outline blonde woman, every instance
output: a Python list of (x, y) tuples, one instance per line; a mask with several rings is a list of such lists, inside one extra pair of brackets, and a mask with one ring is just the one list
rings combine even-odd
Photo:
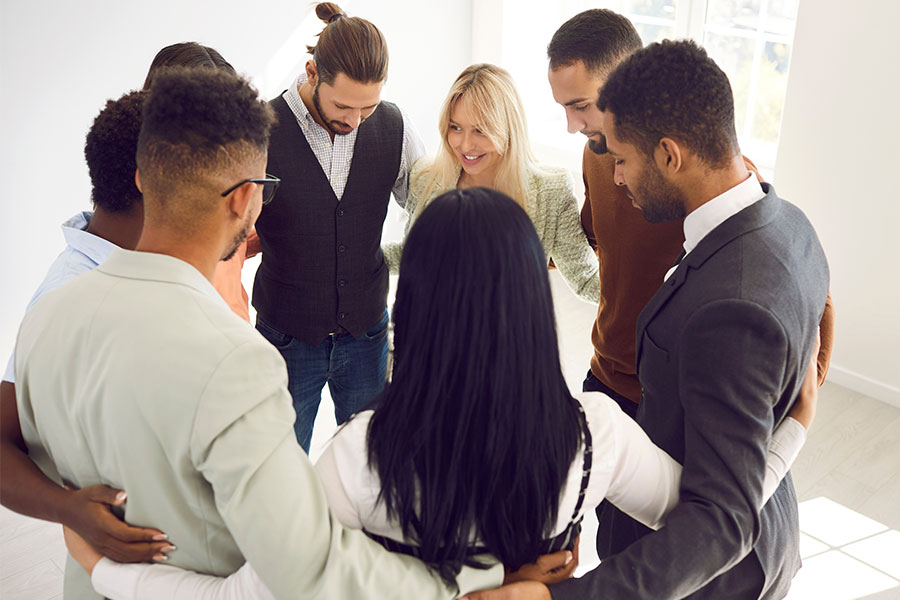
[[(523, 105), (510, 74), (502, 68), (489, 64), (476, 64), (465, 69), (454, 82), (443, 105), (439, 121), (442, 145), (434, 160), (422, 159), (413, 164), (409, 196), (405, 207), (408, 215), (406, 232), (428, 203), (445, 192), (455, 188), (488, 187), (503, 192), (512, 198), (526, 211), (537, 231), (546, 256), (552, 260), (571, 289), (581, 298), (596, 303), (599, 297), (598, 259), (589, 244), (581, 226), (578, 204), (574, 195), (571, 179), (564, 169), (538, 165), (530, 148)], [(384, 244), (385, 260), (392, 273), (398, 273), (403, 242)]]

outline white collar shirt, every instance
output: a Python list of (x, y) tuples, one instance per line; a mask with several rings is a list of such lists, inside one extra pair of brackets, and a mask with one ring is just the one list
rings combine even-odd
[[(746, 179), (742, 182), (702, 205), (690, 213), (684, 220), (684, 256), (690, 254), (703, 239), (726, 220), (765, 197), (763, 190), (754, 174), (749, 173)], [(668, 279), (677, 268), (678, 263), (665, 274), (664, 281)]]

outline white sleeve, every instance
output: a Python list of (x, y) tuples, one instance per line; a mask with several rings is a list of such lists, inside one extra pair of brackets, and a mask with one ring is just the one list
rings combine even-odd
[(765, 505), (768, 500), (774, 493), (797, 457), (807, 438), (807, 430), (796, 420), (787, 416), (774, 432), (769, 447), (762, 493), (762, 504)]
[[(666, 516), (678, 502), (682, 466), (654, 444), (636, 422), (625, 414), (612, 400), (599, 393), (586, 393), (579, 396), (585, 409), (592, 435), (595, 461), (584, 505), (585, 509), (593, 508), (606, 498), (624, 512), (650, 528), (658, 529), (664, 525)], [(806, 440), (806, 430), (798, 421), (788, 417), (776, 428), (769, 446), (762, 495), (763, 505), (772, 496), (799, 453)], [(606, 463), (602, 460), (606, 451)]]
[(5, 371), (2, 380), (11, 383), (15, 383), (15, 365), (14, 363), (15, 353), (13, 352), (10, 357)]
[(325, 449), (315, 465), (316, 470), (322, 483), (327, 501), (333, 513), (344, 526), (354, 529), (363, 529), (358, 512), (351, 501), (341, 480), (338, 464), (335, 456), (334, 443), (330, 443)]
[(404, 111), (400, 109), (404, 129), (400, 165), (397, 178), (392, 189), (395, 200), (401, 207), (405, 207), (408, 199), (410, 176), (413, 164), (425, 155), (425, 147), (421, 137), (411, 120)]
[(372, 411), (366, 410), (356, 414), (340, 428), (327, 445), (315, 466), (318, 475), (322, 483), (326, 498), (333, 513), (344, 526), (353, 529), (363, 529), (375, 508), (374, 498), (380, 491), (380, 485), (368, 469), (367, 437)]
[(585, 393), (577, 395), (584, 407), (592, 437), (593, 453), (591, 478), (584, 504), (585, 511), (600, 504), (604, 497), (628, 515), (649, 527), (656, 529), (662, 526), (666, 514), (678, 503), (681, 466), (664, 451), (654, 444), (636, 422), (623, 412), (615, 402), (605, 395), (598, 393)]
[(91, 577), (94, 590), (111, 600), (148, 600), (162, 598), (174, 600), (234, 600), (254, 598), (261, 600), (274, 600), (276, 599), (247, 562), (237, 571), (226, 578), (200, 574), (168, 565), (152, 564), (121, 564), (103, 557), (94, 568)]

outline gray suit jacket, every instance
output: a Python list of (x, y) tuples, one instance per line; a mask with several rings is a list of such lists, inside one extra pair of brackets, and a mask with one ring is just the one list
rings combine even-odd
[[(287, 372), (281, 355), (252, 327), (233, 313), (203, 275), (188, 263), (166, 255), (117, 250), (95, 270), (44, 296), (24, 319), (17, 342), (16, 365), (18, 406), (22, 431), (33, 459), (50, 477), (79, 487), (101, 483), (128, 491), (124, 518), (135, 525), (160, 527), (178, 548), (170, 554), (170, 564), (203, 573), (227, 576), (247, 559), (277, 598), (430, 598), (448, 600), (455, 596), (417, 560), (387, 552), (360, 532), (348, 530), (331, 514), (316, 473), (295, 440), (292, 425), (295, 417), (287, 387)], [(499, 567), (489, 571), (464, 570), (459, 581), (462, 592), (498, 584), (502, 576)], [(66, 599), (94, 597), (84, 571), (67, 568)]]
[(637, 368), (643, 391), (637, 419), (652, 440), (683, 465), (680, 503), (669, 516), (665, 528), (652, 533), (617, 512), (600, 527), (612, 527), (620, 548), (627, 548), (578, 581), (572, 580), (552, 588), (554, 598), (758, 598), (783, 598), (800, 564), (797, 502), (789, 474), (767, 504), (759, 511), (767, 448), (774, 428), (785, 417), (803, 382), (829, 286), (828, 266), (813, 227), (798, 208), (778, 198), (770, 185), (762, 184), (767, 196), (717, 226), (683, 261), (642, 311), (637, 324)]

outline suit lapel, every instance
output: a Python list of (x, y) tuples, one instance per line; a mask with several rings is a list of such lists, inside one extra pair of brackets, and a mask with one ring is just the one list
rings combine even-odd
[(636, 342), (636, 366), (640, 364), (640, 360), (642, 348), (643, 333), (650, 321), (667, 302), (683, 283), (685, 279), (687, 270), (687, 265), (685, 261), (682, 261), (674, 272), (662, 285), (657, 291), (640, 314), (637, 321), (636, 333), (637, 337)]
[(770, 222), (778, 212), (781, 201), (776, 195), (773, 187), (767, 183), (761, 183), (763, 190), (766, 194), (764, 198), (732, 216), (709, 233), (681, 262), (673, 274), (665, 281), (640, 314), (637, 321), (636, 334), (636, 365), (640, 364), (643, 334), (645, 330), (654, 317), (666, 304), (687, 279), (689, 270), (700, 268), (715, 253), (733, 240)]

